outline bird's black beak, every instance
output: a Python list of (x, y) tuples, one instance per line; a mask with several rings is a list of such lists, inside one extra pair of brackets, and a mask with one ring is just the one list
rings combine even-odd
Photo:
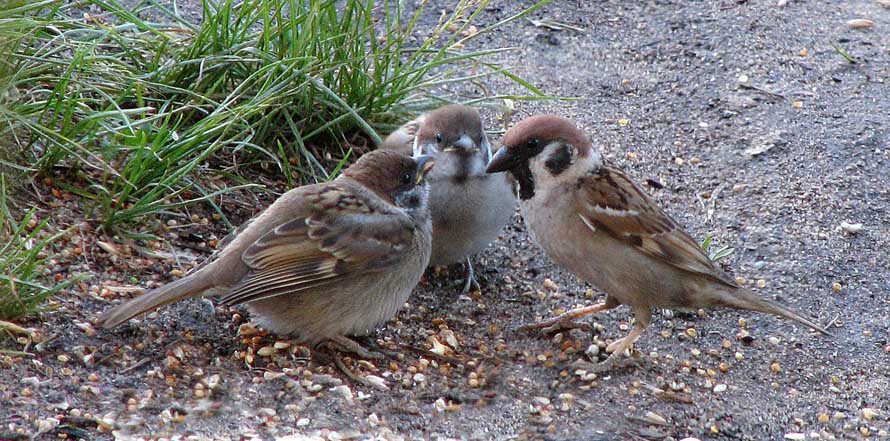
[(506, 146), (502, 146), (490, 160), (486, 168), (486, 173), (497, 173), (511, 170), (516, 166), (517, 158), (510, 153)]
[(435, 163), (435, 158), (431, 155), (421, 155), (413, 158), (417, 164), (418, 171), (416, 175), (416, 184), (420, 184), (421, 182), (426, 176), (433, 167)]

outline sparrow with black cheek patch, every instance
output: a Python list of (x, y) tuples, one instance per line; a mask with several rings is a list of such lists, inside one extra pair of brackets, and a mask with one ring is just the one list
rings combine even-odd
[(415, 155), (433, 155), (436, 159), (436, 164), (428, 178), (431, 187), (430, 206), (433, 222), (433, 241), (430, 265), (446, 265), (466, 261), (468, 276), (463, 292), (467, 292), (475, 282), (469, 257), (481, 251), (494, 240), (511, 218), (517, 202), (513, 189), (513, 184), (506, 173), (486, 174), (485, 168), (491, 156), (491, 146), (483, 130), (480, 115), (474, 108), (460, 105), (447, 105), (420, 117), (404, 125), (387, 137), (382, 148)]
[(829, 335), (828, 331), (777, 302), (760, 297), (717, 269), (699, 245), (669, 216), (664, 212), (623, 172), (606, 164), (600, 154), (593, 150), (589, 139), (569, 120), (554, 115), (539, 115), (523, 120), (505, 134), (502, 147), (487, 166), (489, 172), (510, 172), (518, 182), (521, 210), (531, 237), (555, 262), (608, 294), (603, 303), (572, 310), (555, 318), (528, 327), (555, 330), (581, 317), (624, 304), (630, 307), (637, 321), (627, 336), (612, 343), (606, 349), (613, 354), (598, 367), (605, 370), (614, 364), (618, 355), (628, 350), (650, 322), (652, 308), (683, 308), (730, 307), (778, 315), (801, 323)]
[(246, 304), (255, 322), (276, 333), (292, 335), (302, 342), (312, 344), (323, 343), (340, 351), (352, 351), (364, 357), (380, 357), (346, 336), (364, 334), (393, 317), (409, 296), (427, 266), (431, 250), (431, 222), (428, 205), (428, 186), (424, 179), (435, 163), (431, 156), (410, 157), (389, 151), (375, 151), (365, 155), (331, 182), (304, 186), (286, 192), (260, 214), (240, 227), (211, 259), (188, 276), (137, 297), (102, 314), (97, 323), (104, 327), (113, 327), (139, 314), (173, 302), (202, 295), (215, 297), (229, 305)]

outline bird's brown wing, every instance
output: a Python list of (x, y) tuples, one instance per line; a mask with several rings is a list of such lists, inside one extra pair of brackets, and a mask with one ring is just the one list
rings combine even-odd
[(360, 203), (348, 210), (337, 212), (336, 216), (319, 214), (303, 218), (298, 218), (278, 226), (261, 237), (242, 254), (242, 260), (250, 269), (247, 275), (221, 299), (226, 304), (238, 304), (285, 294), (292, 294), (363, 274), (383, 270), (407, 255), (413, 241), (414, 227), (408, 216), (400, 212), (384, 213), (372, 211)]
[(738, 286), (735, 282), (716, 268), (700, 245), (681, 228), (670, 216), (665, 213), (622, 171), (605, 165), (596, 172), (582, 178), (580, 192), (580, 216), (590, 229), (601, 231), (651, 257), (685, 271), (702, 275), (729, 286)]

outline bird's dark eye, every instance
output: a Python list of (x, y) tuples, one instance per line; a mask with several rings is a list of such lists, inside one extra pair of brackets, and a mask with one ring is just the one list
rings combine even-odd
[(441, 133), (437, 133), (435, 136), (435, 138), (437, 143), (441, 143), (443, 141), (443, 137)]
[(400, 183), (404, 185), (410, 184), (412, 182), (412, 178), (411, 174), (406, 172), (407, 173), (403, 173), (400, 177)]
[(539, 146), (539, 140), (536, 138), (532, 138), (528, 140), (527, 145), (529, 149), (537, 149)]

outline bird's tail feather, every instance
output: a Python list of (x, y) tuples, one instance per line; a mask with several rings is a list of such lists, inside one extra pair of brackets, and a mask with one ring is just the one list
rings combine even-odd
[(213, 285), (203, 273), (199, 271), (187, 277), (182, 278), (146, 293), (104, 312), (98, 319), (97, 324), (105, 328), (112, 328), (139, 314), (153, 310), (161, 306), (180, 300), (198, 296)]
[(722, 293), (721, 300), (724, 305), (740, 309), (750, 310), (780, 316), (792, 320), (817, 330), (822, 334), (834, 337), (834, 335), (810, 319), (801, 315), (782, 304), (772, 300), (761, 297), (751, 290), (745, 288), (741, 288), (730, 292)]

